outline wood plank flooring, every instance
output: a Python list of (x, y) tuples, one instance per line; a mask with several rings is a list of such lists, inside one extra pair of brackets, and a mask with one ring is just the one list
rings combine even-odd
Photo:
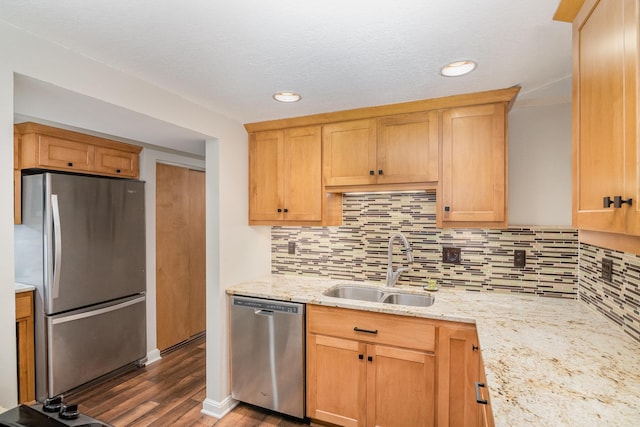
[(165, 426), (236, 427), (268, 426), (289, 427), (307, 425), (300, 421), (292, 419), (247, 405), (241, 404), (221, 420), (201, 414), (202, 403), (206, 396), (205, 385), (205, 340), (203, 336), (164, 356), (161, 360), (150, 365), (112, 378), (74, 394), (64, 397), (68, 403), (78, 403), (82, 413), (112, 424), (117, 427), (158, 427)]

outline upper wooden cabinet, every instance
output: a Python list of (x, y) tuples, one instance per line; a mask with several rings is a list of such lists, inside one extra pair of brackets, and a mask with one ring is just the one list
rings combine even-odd
[(439, 227), (463, 227), (468, 226), (507, 227), (507, 156), (506, 131), (506, 103), (493, 104), (447, 109), (442, 114), (442, 173), (437, 200), (438, 210), (437, 221)]
[[(437, 227), (494, 228), (507, 226), (507, 111), (521, 88), (514, 87), (499, 90), (293, 118), (245, 125), (250, 139), (250, 225), (274, 225), (289, 220), (298, 225), (340, 225), (341, 206), (333, 203), (335, 194), (346, 192), (429, 190), (437, 190)], [(291, 219), (292, 204), (291, 192), (285, 189), (285, 184), (293, 179), (301, 181), (299, 188), (316, 180), (318, 175), (308, 176), (316, 171), (316, 153), (304, 153), (309, 164), (297, 170), (292, 164), (283, 168), (287, 143), (286, 131), (298, 128), (307, 128), (321, 126), (321, 182), (318, 196), (315, 183), (307, 199), (301, 199), (305, 208), (317, 207), (314, 201), (323, 200), (322, 219)], [(312, 209), (301, 209), (300, 212), (311, 213)]]
[(142, 148), (132, 145), (34, 123), (23, 123), (15, 126), (20, 136), (20, 169), (46, 169), (78, 172), (99, 175), (132, 178), (139, 178), (139, 154)]
[[(438, 151), (439, 145), (438, 112), (432, 111), (380, 118), (376, 120), (350, 121), (323, 126), (323, 161), (325, 184), (328, 187), (407, 184), (434, 183), (438, 181)], [(370, 189), (377, 192), (378, 186)]]
[(14, 224), (21, 224), (21, 177), (23, 169), (36, 169), (69, 171), (87, 174), (131, 178), (139, 178), (139, 157), (142, 147), (132, 145), (34, 123), (29, 122), (14, 125)]
[(639, 24), (638, 19), (639, 8), (638, 1), (628, 0), (586, 0), (573, 21), (573, 130), (573, 223), (576, 228), (640, 236), (640, 152), (638, 142), (640, 135), (638, 117)]
[(324, 196), (322, 185), (322, 147), (320, 126), (305, 127), (252, 133), (249, 138), (249, 224), (254, 225), (272, 225), (277, 224), (300, 225), (331, 225), (338, 220), (333, 213), (341, 202), (340, 195)]

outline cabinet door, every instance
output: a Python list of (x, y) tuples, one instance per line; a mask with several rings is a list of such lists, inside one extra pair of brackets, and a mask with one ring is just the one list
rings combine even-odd
[(323, 136), (323, 161), (325, 185), (330, 186), (376, 184), (376, 120), (361, 120), (332, 124), (323, 126), (322, 132)]
[(442, 123), (443, 130), (442, 135), (442, 179), (438, 205), (443, 222), (502, 223), (497, 226), (506, 225), (506, 170), (507, 148), (506, 144), (505, 103), (456, 108), (443, 112)]
[(139, 154), (110, 148), (95, 146), (95, 172), (102, 174), (109, 175), (136, 178), (139, 176)]
[(288, 129), (284, 130), (284, 155), (283, 186), (284, 196), (283, 209), (285, 213), (284, 218), (289, 221), (322, 221), (322, 153), (321, 130), (320, 126), (310, 127)]
[(625, 90), (624, 83), (625, 62), (624, 1), (614, 0), (601, 0), (584, 21), (574, 26), (574, 92), (578, 92), (574, 99), (574, 181), (574, 226), (580, 229), (602, 230), (624, 232), (624, 209), (607, 208), (603, 207), (603, 197), (624, 196), (625, 152), (625, 113)]
[(439, 144), (438, 112), (427, 112), (396, 116), (379, 119), (377, 123), (377, 184), (383, 184), (429, 182), (438, 182)]
[(307, 417), (343, 426), (355, 427), (366, 425), (366, 363), (365, 358), (366, 344), (354, 341), (312, 334), (307, 334)]
[(283, 131), (267, 131), (250, 134), (249, 144), (249, 219), (257, 221), (272, 220), (282, 220), (284, 216), (282, 195), (284, 191), (282, 173), (283, 173), (284, 137)]
[(438, 359), (438, 391), (437, 395), (438, 409), (438, 426), (458, 426), (462, 427), (477, 426), (479, 421), (479, 410), (475, 394), (475, 382), (480, 381), (479, 363), (479, 350), (476, 329), (465, 325), (440, 327), (439, 334)]
[(50, 137), (43, 135), (39, 135), (39, 155), (38, 164), (30, 167), (50, 167), (63, 170), (73, 170), (86, 172), (94, 170), (95, 164), (95, 150), (93, 145)]
[(435, 356), (428, 353), (399, 348), (376, 345), (367, 345), (367, 406), (368, 426), (410, 426), (419, 427), (433, 426), (435, 422)]

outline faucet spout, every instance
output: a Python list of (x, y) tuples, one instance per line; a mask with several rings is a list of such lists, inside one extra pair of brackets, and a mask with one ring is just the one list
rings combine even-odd
[(412, 264), (413, 260), (412, 249), (408, 241), (405, 236), (401, 233), (395, 233), (390, 237), (388, 247), (388, 254), (387, 283), (387, 287), (393, 287), (403, 272), (412, 270), (410, 267), (401, 267), (394, 270), (393, 265), (393, 245), (395, 240), (399, 239), (403, 242), (407, 259), (407, 264)]

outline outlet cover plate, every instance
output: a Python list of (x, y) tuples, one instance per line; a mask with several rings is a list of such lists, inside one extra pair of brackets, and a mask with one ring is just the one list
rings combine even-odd
[(601, 278), (606, 281), (611, 282), (613, 278), (613, 260), (607, 258), (603, 258), (602, 260), (601, 271)]
[(294, 241), (289, 241), (288, 244), (288, 254), (295, 254), (296, 252), (296, 242)]
[(526, 251), (524, 250), (514, 250), (514, 258), (513, 256), (514, 267), (523, 268), (526, 266)]
[(454, 247), (443, 247), (442, 258), (442, 263), (455, 264), (461, 264), (461, 249)]

